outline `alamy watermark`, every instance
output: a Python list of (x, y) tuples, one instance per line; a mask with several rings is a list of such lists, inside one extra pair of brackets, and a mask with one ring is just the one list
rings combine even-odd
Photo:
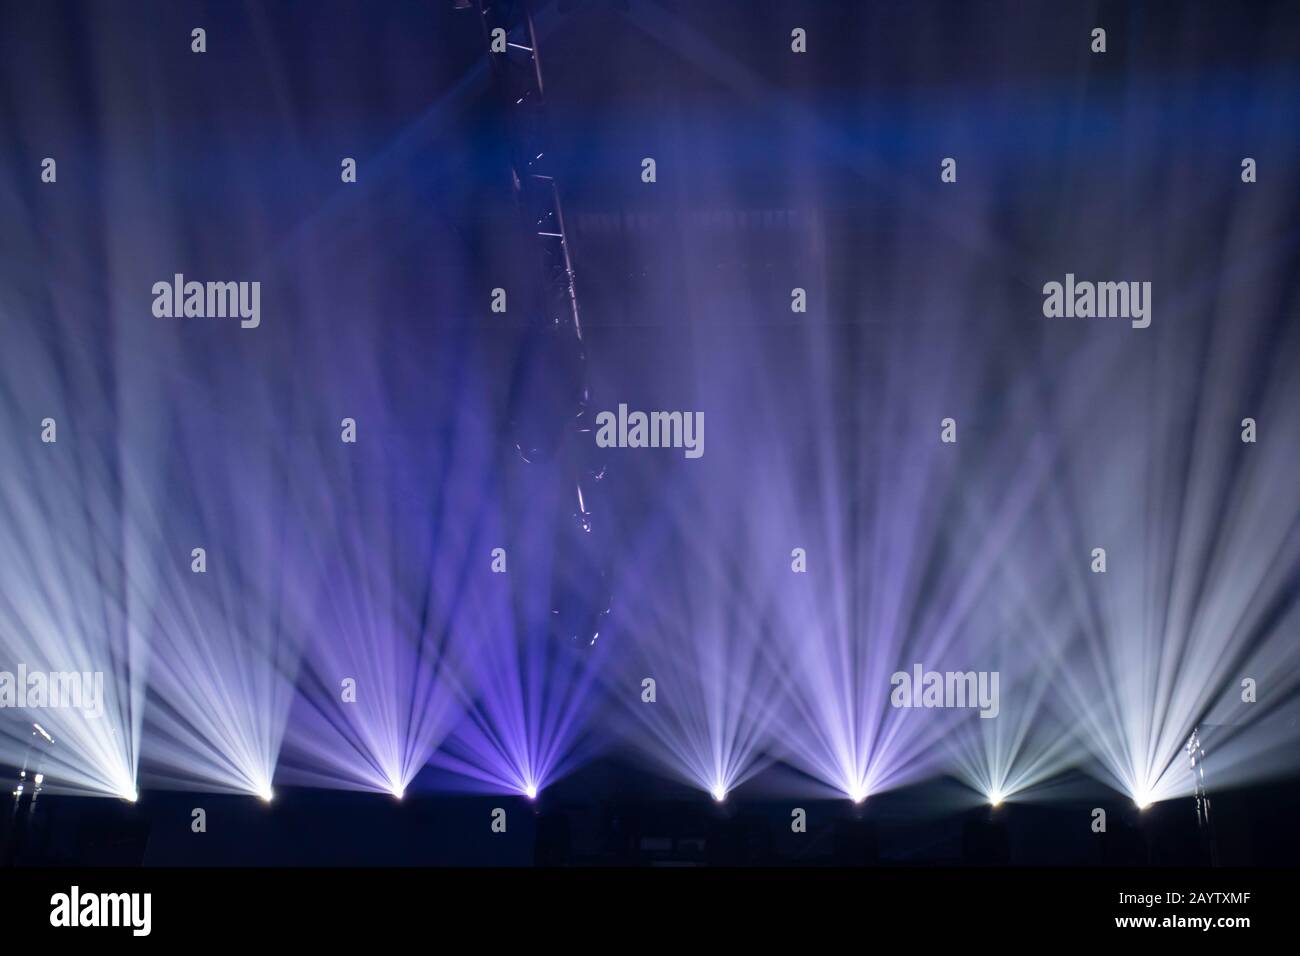
[(50, 926), (57, 928), (129, 928), (136, 937), (150, 936), (152, 893), (103, 893), (83, 892), (79, 886), (73, 885), (67, 893), (56, 893), (51, 898)]
[(1000, 710), (999, 682), (1000, 674), (996, 671), (939, 672), (926, 670), (918, 663), (913, 666), (912, 672), (900, 671), (893, 674), (890, 682), (893, 688), (890, 697), (893, 708), (979, 708), (980, 718), (996, 718)]
[(1132, 328), (1148, 328), (1152, 318), (1152, 283), (1148, 281), (1076, 281), (1074, 273), (1067, 273), (1064, 282), (1050, 281), (1043, 286), (1043, 316), (1050, 318), (1130, 318)]
[(619, 404), (617, 413), (610, 411), (598, 412), (595, 421), (597, 426), (596, 443), (600, 448), (682, 448), (689, 459), (698, 459), (704, 454), (704, 413), (700, 411), (691, 412), (673, 411), (628, 411), (627, 404)]
[(246, 329), (257, 328), (260, 324), (260, 281), (185, 281), (183, 274), (176, 273), (171, 282), (164, 280), (154, 283), (152, 287), (154, 298), (152, 308), (153, 316), (161, 318), (239, 318), (241, 327)]
[(83, 711), (87, 718), (100, 718), (104, 712), (104, 672), (58, 672), (28, 671), (26, 665), (20, 663), (16, 672), (0, 671), (0, 708), (37, 709), (77, 709)]

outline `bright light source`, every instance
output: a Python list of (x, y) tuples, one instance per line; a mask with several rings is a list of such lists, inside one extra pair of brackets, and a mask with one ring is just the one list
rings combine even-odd
[(257, 794), (260, 799), (266, 803), (271, 803), (274, 797), (274, 792), (268, 787), (261, 791)]
[(1004, 800), (1004, 794), (999, 790), (995, 790), (988, 794), (988, 797), (990, 805), (995, 808), (1000, 806)]
[(399, 776), (389, 775), (386, 779), (386, 784), (388, 792), (397, 800), (403, 800), (405, 793), (405, 785)]
[(865, 801), (868, 795), (867, 791), (865, 787), (856, 787), (849, 794), (850, 798), (854, 804), (860, 804)]
[(529, 800), (536, 799), (538, 792), (537, 787), (533, 784), (527, 784), (524, 789), (524, 793)]
[(1144, 810), (1150, 806), (1152, 802), (1149, 793), (1142, 791), (1134, 795), (1134, 802), (1139, 810)]
[(720, 802), (724, 801), (726, 796), (726, 791), (724, 786), (720, 782), (712, 788), (711, 793), (716, 802)]
[(138, 793), (134, 790), (128, 790), (130, 791), (125, 791), (120, 794), (121, 799), (125, 800), (126, 802), (133, 803), (137, 802), (138, 798)]
[(45, 778), (43, 773), (37, 773), (34, 779), (35, 783), (39, 786), (39, 785), (43, 784)]

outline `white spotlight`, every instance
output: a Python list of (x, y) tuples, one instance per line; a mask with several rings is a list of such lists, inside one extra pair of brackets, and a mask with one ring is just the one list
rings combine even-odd
[(390, 775), (386, 777), (385, 783), (388, 793), (393, 796), (396, 800), (400, 801), (404, 798), (405, 792), (405, 786), (400, 777), (396, 775)]
[(860, 804), (865, 801), (868, 795), (866, 788), (861, 786), (853, 789), (848, 795), (854, 804)]
[(988, 794), (989, 804), (995, 808), (1000, 806), (1003, 802), (1005, 797), (1001, 790), (994, 790)]
[(524, 793), (529, 800), (536, 799), (538, 792), (537, 787), (533, 784), (527, 784), (524, 789)]
[(270, 804), (274, 797), (274, 792), (268, 787), (258, 792), (257, 796), (264, 802)]
[(1134, 795), (1134, 802), (1139, 811), (1147, 809), (1151, 805), (1152, 801), (1150, 794), (1146, 791), (1140, 791)]
[(722, 783), (717, 783), (712, 788), (711, 793), (715, 801), (720, 802), (724, 802), (726, 795), (726, 790)]
[(135, 789), (123, 791), (120, 795), (121, 799), (129, 803), (135, 803), (138, 799), (138, 794)]

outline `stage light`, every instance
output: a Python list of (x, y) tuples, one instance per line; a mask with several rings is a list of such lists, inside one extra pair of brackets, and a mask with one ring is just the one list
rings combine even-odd
[[(325, 483), (303, 495), (303, 522), (296, 525), (292, 547), (333, 555), (341, 567), (386, 567), (384, 575), (350, 575), (336, 582), (332, 563), (312, 562), (300, 587), (310, 597), (299, 612), (309, 633), (282, 754), (271, 776), (283, 786), (333, 788), (382, 794), (401, 801), (408, 787), (462, 717), (465, 703), (474, 693), (459, 652), (484, 626), (455, 619), (456, 609), (481, 605), (449, 583), (466, 578), (461, 553), (441, 555), (413, 522), (393, 522), (399, 511), (385, 507), (370, 491), (370, 469), (384, 460), (362, 455), (348, 466), (357, 469), (345, 486)], [(426, 501), (432, 484), (444, 483), (432, 494), (441, 509), (463, 492), (480, 501), (484, 490), (465, 472), (479, 473), (471, 451), (452, 438), (458, 454), (443, 460), (440, 442), (393, 452), (406, 463), (400, 475), (388, 471), (387, 501)], [(337, 707), (337, 677), (348, 674), (368, 690), (345, 707)], [(431, 604), (425, 604), (430, 579), (439, 582)], [(473, 417), (473, 402), (457, 414)], [(457, 433), (470, 426), (454, 424)], [(373, 622), (354, 628), (353, 622)]]
[[(521, 795), (531, 800), (592, 755), (584, 733), (594, 708), (588, 706), (601, 654), (556, 653), (549, 628), (533, 628), (518, 618), (507, 589), (477, 583), (465, 597), (458, 597), (450, 613), (451, 630), (478, 635), (455, 652), (452, 666), (466, 710), (454, 731), (428, 762), (457, 776), (460, 782), (447, 781), (453, 786), (486, 793)], [(459, 577), (470, 579), (487, 577), (465, 573)]]
[(257, 795), (261, 800), (268, 804), (271, 803), (274, 797), (274, 792), (269, 787), (260, 791)]
[(1140, 811), (1147, 809), (1153, 801), (1149, 792), (1145, 790), (1141, 790), (1134, 794), (1133, 799), (1136, 806)]
[(396, 800), (401, 801), (405, 795), (405, 784), (400, 776), (390, 774), (385, 777), (384, 788)]
[(1004, 794), (999, 790), (993, 790), (988, 796), (990, 805), (995, 808), (999, 807), (1004, 802)]
[(119, 794), (120, 798), (129, 803), (135, 804), (138, 799), (138, 793), (134, 790), (130, 790), (128, 791), (124, 791)]
[[(714, 550), (706, 547), (689, 561), (701, 573), (674, 578), (670, 589), (646, 588), (645, 566), (633, 561), (620, 566), (614, 591), (620, 595), (622, 620), (639, 622), (621, 633), (619, 640), (631, 639), (631, 646), (603, 674), (616, 698), (630, 705), (619, 712), (620, 732), (634, 746), (642, 749), (659, 768), (694, 792), (723, 803), (728, 794), (773, 762), (777, 748), (772, 728), (784, 699), (777, 663), (763, 647), (758, 616), (747, 617), (754, 604), (739, 594), (732, 600), (731, 567), (712, 564)], [(670, 707), (645, 707), (654, 696), (623, 695), (622, 688), (639, 684), (645, 692), (652, 683), (661, 689), (671, 687), (673, 703)], [(729, 538), (731, 530), (712, 529), (695, 521), (689, 529), (689, 542)], [(675, 562), (680, 558), (679, 542), (666, 536), (662, 558)], [(700, 497), (700, 514), (709, 514), (715, 509)], [(683, 507), (681, 513), (695, 514), (694, 503)]]
[(854, 804), (860, 804), (864, 802), (868, 795), (868, 793), (865, 787), (856, 787), (848, 795)]
[(35, 784), (39, 786), (39, 785), (43, 784), (45, 777), (43, 773), (37, 773), (34, 778)]

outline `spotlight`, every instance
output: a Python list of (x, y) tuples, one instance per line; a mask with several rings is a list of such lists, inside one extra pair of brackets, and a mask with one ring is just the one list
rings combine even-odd
[(524, 789), (524, 793), (527, 798), (531, 800), (536, 799), (538, 792), (537, 787), (533, 784), (527, 784)]
[(268, 787), (258, 793), (257, 796), (264, 802), (268, 804), (272, 802), (274, 795), (273, 791)]
[(405, 784), (399, 775), (386, 775), (385, 784), (388, 793), (400, 802), (405, 796)]
[(712, 788), (711, 793), (715, 801), (720, 802), (724, 802), (726, 795), (726, 791), (724, 786), (720, 782)]
[(867, 791), (865, 787), (857, 787), (850, 791), (849, 796), (854, 804), (860, 804), (865, 801), (868, 795)]
[(1002, 804), (1005, 798), (1004, 794), (999, 790), (994, 790), (988, 794), (989, 803), (992, 807), (997, 808)]
[(45, 778), (43, 773), (37, 773), (34, 779), (37, 786), (43, 784)]
[(1147, 809), (1153, 801), (1150, 792), (1144, 789), (1137, 792), (1133, 795), (1134, 802), (1139, 811)]
[(137, 802), (138, 798), (138, 793), (134, 790), (127, 790), (120, 793), (120, 798), (125, 801), (133, 804)]

